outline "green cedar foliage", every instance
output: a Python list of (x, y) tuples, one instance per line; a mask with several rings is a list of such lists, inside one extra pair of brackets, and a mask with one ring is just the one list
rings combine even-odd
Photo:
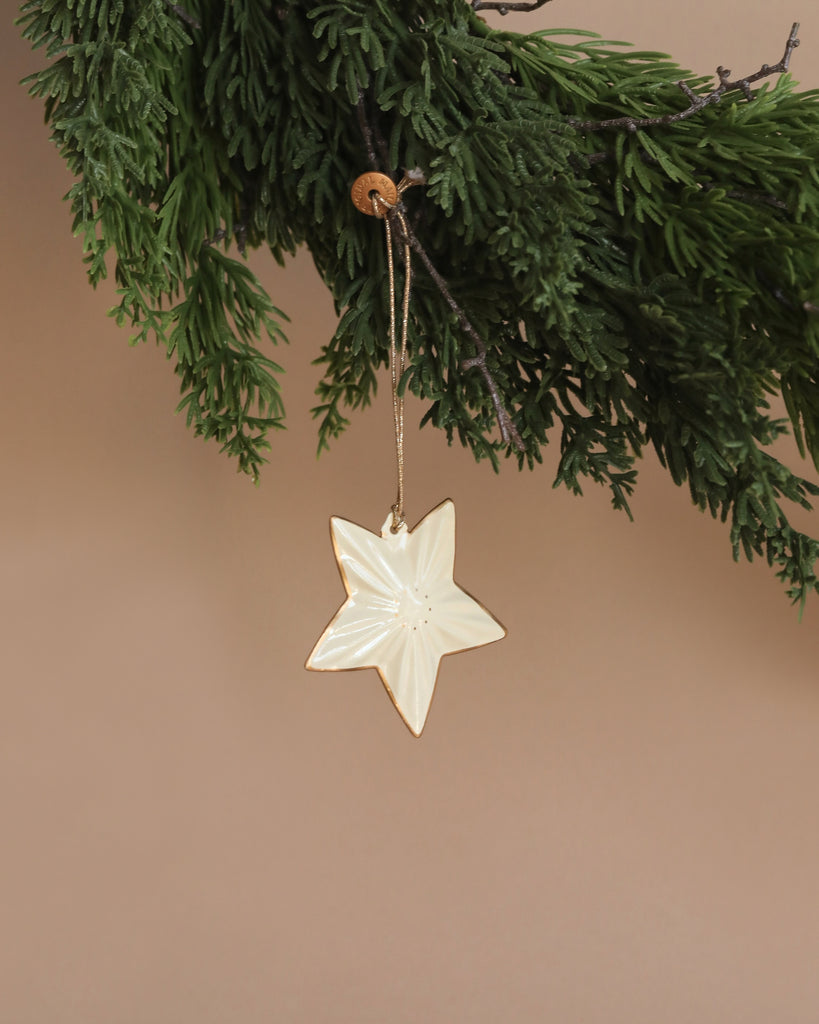
[(376, 386), (376, 369), (386, 363), (386, 283), (381, 224), (357, 212), (349, 200), (350, 183), (370, 166), (357, 112), (360, 94), (389, 174), (418, 166), (429, 182), (405, 197), (416, 234), (488, 348), (487, 364), (526, 447), (522, 453), (498, 441), (492, 402), (479, 370), (461, 368), (475, 348), (424, 268), (416, 267), (410, 332), (411, 362), (403, 384), (427, 403), (426, 419), (496, 465), (502, 453), (532, 466), (553, 433), (561, 452), (556, 482), (579, 494), (584, 476), (610, 486), (615, 507), (626, 509), (635, 484), (635, 459), (648, 444), (697, 505), (728, 522), (735, 555), (765, 555), (798, 602), (819, 585), (814, 571), (819, 545), (790, 526), (783, 501), (807, 507), (819, 488), (789, 471), (768, 450), (787, 425), (770, 414), (769, 396), (782, 391), (801, 450), (819, 458), (818, 317), (810, 311), (819, 304), (819, 93), (796, 93), (788, 76), (766, 80), (749, 102), (739, 91), (675, 124), (630, 132), (577, 130), (571, 121), (660, 115), (687, 107), (678, 78), (699, 96), (712, 91), (712, 80), (684, 73), (662, 54), (633, 51), (582, 32), (573, 44), (554, 32), (523, 35), (491, 30), (464, 0), (348, 0), (320, 3), (281, 0), (187, 1), (181, 10), (162, 0), (27, 0), (18, 19), (24, 35), (52, 61), (28, 80), (31, 92), (43, 98), (55, 141), (77, 179), (68, 195), (92, 284), (105, 277), (108, 251), (113, 251), (120, 301), (114, 313), (141, 341), (154, 336), (165, 345), (181, 381), (182, 407), (197, 433), (217, 439), (256, 478), (268, 447), (267, 434), (283, 422), (277, 368), (258, 341), (281, 338), (282, 316), (242, 260), (245, 247), (268, 246), (277, 261), (307, 244), (341, 318), (323, 353), (317, 410), (320, 449), (344, 429), (348, 410), (368, 405)]

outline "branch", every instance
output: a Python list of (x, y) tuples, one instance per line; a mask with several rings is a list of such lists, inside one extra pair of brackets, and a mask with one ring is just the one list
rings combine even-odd
[(676, 83), (690, 101), (688, 107), (681, 111), (666, 114), (658, 117), (638, 119), (631, 116), (626, 116), (599, 121), (569, 121), (571, 125), (577, 129), (592, 131), (616, 128), (624, 128), (630, 132), (634, 132), (641, 128), (672, 124), (685, 119), (713, 104), (718, 103), (726, 92), (740, 90), (748, 100), (754, 99), (750, 84), (773, 74), (783, 73), (788, 70), (791, 55), (799, 43), (798, 35), (799, 23), (794, 23), (787, 40), (783, 57), (776, 65), (763, 64), (760, 70), (748, 76), (735, 80), (730, 79), (731, 71), (720, 66), (716, 70), (721, 84), (710, 93), (704, 96), (697, 96), (686, 82), (680, 80)]
[(490, 0), (472, 0), (472, 9), (476, 12), (482, 10), (497, 10), (501, 15), (505, 15), (511, 12), (530, 12), (538, 9), (552, 0), (532, 0), (532, 2), (514, 2), (510, 3), (496, 2), (490, 2)]
[(166, 6), (182, 20), (191, 27), (195, 29), (201, 29), (201, 23), (192, 15), (184, 9), (181, 5), (171, 2), (171, 0), (165, 0)]
[(378, 167), (373, 140), (372, 131), (366, 115), (365, 99), (363, 90), (359, 87), (358, 93), (357, 110), (357, 115), (360, 129), (364, 140), (371, 171), (377, 171)]
[[(485, 343), (449, 290), (448, 284), (438, 271), (408, 223), (404, 220), (406, 226), (406, 241), (421, 260), (430, 276), (444, 299), (455, 314), (462, 329), (472, 340), (478, 354), (461, 362), (461, 369), (466, 370), (477, 367), (480, 371), (490, 395), (495, 412), (502, 440), (505, 444), (514, 446), (518, 451), (525, 451), (525, 445), (510, 415), (505, 406), (496, 382), (487, 364), (487, 349)], [(405, 233), (399, 218), (395, 218), (397, 234), (401, 235)], [(391, 209), (386, 215), (392, 219), (394, 215)]]
[(223, 227), (219, 227), (211, 238), (204, 238), (203, 246), (211, 246), (216, 245), (227, 237), (227, 232)]
[[(736, 199), (748, 203), (765, 205), (785, 211), (789, 210), (788, 204), (774, 195), (765, 193), (754, 193), (746, 190), (732, 189), (725, 192), (726, 198)], [(723, 185), (710, 182), (701, 185), (703, 191), (710, 191), (714, 189), (724, 187)]]
[[(234, 237), (236, 241), (239, 253), (245, 258), (247, 257), (247, 232), (248, 228), (245, 211), (243, 218), (234, 226)], [(208, 247), (217, 245), (229, 236), (225, 228), (219, 227), (212, 237), (205, 238), (202, 243), (203, 247)]]

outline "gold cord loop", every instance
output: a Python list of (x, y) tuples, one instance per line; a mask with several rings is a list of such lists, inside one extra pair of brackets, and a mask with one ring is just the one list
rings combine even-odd
[[(399, 392), (401, 381), (406, 368), (410, 298), (412, 279), (409, 229), (399, 200), (404, 191), (421, 180), (412, 172), (408, 172), (397, 186), (386, 176), (372, 172), (360, 176), (354, 184), (351, 194), (356, 207), (383, 220), (385, 228), (386, 249), (389, 283), (389, 331), (390, 365), (397, 474), (397, 498), (392, 507), (392, 533), (396, 532), (405, 524), (404, 513), (404, 397)], [(402, 237), (405, 272), (400, 343), (398, 342), (396, 325), (395, 276), (392, 218), (398, 222)], [(367, 210), (362, 206), (365, 195), (369, 204)]]
[[(396, 532), (405, 523), (404, 516), (404, 396), (398, 393), (406, 365), (410, 295), (411, 291), (411, 252), (407, 238), (406, 223), (403, 213), (394, 206), (390, 208), (379, 195), (373, 195), (373, 208), (382, 208), (381, 215), (384, 219), (389, 282), (389, 302), (390, 324), (389, 328), (391, 381), (397, 474), (397, 498), (392, 507), (393, 519), (392, 532)], [(405, 278), (402, 313), (400, 348), (397, 339), (395, 289), (395, 271), (393, 247), (393, 234), (389, 215), (391, 209), (401, 226), (404, 239)]]

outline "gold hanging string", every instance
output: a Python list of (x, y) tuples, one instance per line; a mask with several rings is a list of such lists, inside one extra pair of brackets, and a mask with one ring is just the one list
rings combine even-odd
[[(409, 311), (411, 288), (411, 252), (407, 238), (407, 226), (403, 213), (394, 206), (390, 207), (376, 192), (372, 198), (374, 210), (382, 203), (385, 208), (384, 220), (389, 281), (389, 301), (390, 323), (389, 329), (391, 382), (397, 473), (397, 498), (392, 507), (393, 518), (392, 531), (396, 532), (405, 523), (404, 516), (404, 396), (398, 392), (406, 366)], [(396, 322), (395, 273), (392, 230), (389, 213), (390, 208), (401, 225), (404, 238), (404, 254), (405, 276), (402, 315), (400, 348), (397, 341)]]
[[(384, 220), (389, 287), (389, 331), (390, 365), (397, 475), (397, 496), (392, 508), (392, 533), (396, 532), (405, 524), (404, 513), (404, 397), (399, 392), (401, 381), (406, 368), (410, 300), (412, 280), (410, 233), (400, 201), (403, 191), (424, 179), (418, 172), (408, 172), (397, 186), (387, 176), (372, 172), (360, 176), (353, 185), (351, 194), (354, 204), (363, 212), (372, 214)], [(395, 270), (392, 218), (397, 220), (401, 230), (405, 272), (400, 343), (397, 336)]]

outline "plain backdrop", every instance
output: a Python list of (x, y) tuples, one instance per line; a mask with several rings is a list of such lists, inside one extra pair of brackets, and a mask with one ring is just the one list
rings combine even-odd
[[(281, 350), (290, 429), (278, 435), (259, 489), (174, 416), (178, 385), (161, 350), (127, 345), (127, 334), (106, 317), (114, 286), (90, 290), (63, 196), (71, 182), (42, 123), (42, 108), (16, 82), (38, 64), (11, 24), (14, 6), (5, 3), (2, 60), (0, 466), (0, 1024), (418, 1024), (541, 1022), (572, 1024), (814, 1024), (819, 1018), (819, 600), (812, 601), (801, 624), (768, 567), (733, 563), (726, 528), (697, 512), (649, 456), (642, 465), (632, 524), (591, 484), (582, 500), (551, 489), (556, 453), (531, 475), (506, 466), (500, 476), (418, 423), (422, 408), (408, 404), (408, 516), (413, 522), (447, 496), (459, 514), (456, 577), (506, 624), (507, 640), (444, 661), (425, 734), (415, 741), (395, 713), (375, 672), (307, 673), (304, 658), (344, 596), (329, 541), (328, 517), (338, 513), (377, 531), (393, 498), (391, 415), (386, 387), (327, 456), (315, 458), (315, 357), (335, 326), (332, 305), (304, 253), (281, 270), (261, 251), (251, 261), (275, 301), (292, 316), (290, 347)], [(814, 6), (745, 3), (560, 0), (531, 15), (509, 16), (505, 28), (581, 27), (666, 53), (705, 74), (721, 63), (739, 71), (778, 61), (792, 20), (802, 17), (802, 42), (792, 68), (805, 87), (819, 85), (819, 17)], [(819, 532), (819, 511), (801, 522)]]

